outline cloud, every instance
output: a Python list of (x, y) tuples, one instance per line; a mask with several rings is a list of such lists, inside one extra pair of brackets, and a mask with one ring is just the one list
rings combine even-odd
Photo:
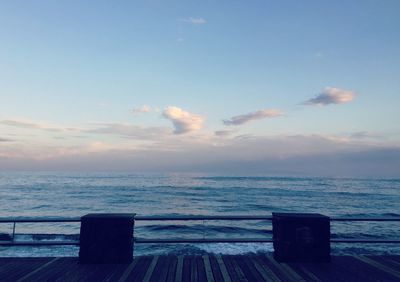
[(354, 132), (349, 134), (350, 139), (351, 138), (358, 139), (380, 139), (383, 137), (377, 134), (373, 133), (372, 133), (365, 131), (357, 131), (359, 132)]
[(180, 108), (173, 106), (168, 106), (163, 112), (163, 116), (167, 119), (171, 120), (173, 124), (175, 130), (174, 131), (175, 134), (182, 134), (191, 132), (199, 130), (203, 127), (203, 123), (205, 118), (199, 115), (195, 114), (185, 111)]
[(216, 131), (214, 132), (215, 136), (222, 137), (227, 137), (232, 135), (233, 134), (237, 132), (236, 130), (218, 130), (220, 131)]
[(308, 105), (323, 105), (323, 106), (331, 104), (342, 104), (351, 102), (355, 98), (355, 94), (353, 91), (336, 88), (330, 87), (326, 87), (322, 92), (315, 97), (304, 102), (303, 104)]
[(14, 127), (29, 129), (35, 129), (49, 131), (57, 132), (70, 131), (80, 131), (80, 129), (71, 127), (67, 127), (58, 125), (54, 125), (28, 120), (1, 120), (0, 123), (1, 124)]
[(200, 17), (189, 17), (181, 20), (184, 22), (189, 23), (195, 25), (203, 25), (207, 23), (207, 22), (204, 18)]
[(0, 123), (4, 125), (16, 127), (25, 128), (42, 129), (46, 128), (46, 127), (37, 123), (32, 122), (28, 121), (10, 120), (2, 120)]
[[(82, 170), (89, 171), (110, 170), (146, 172), (196, 172), (228, 174), (267, 175), (290, 175), (325, 176), (342, 177), (346, 176), (389, 177), (400, 177), (400, 146), (379, 146), (354, 142), (345, 142), (333, 139), (320, 135), (297, 135), (289, 136), (256, 137), (241, 139), (224, 139), (216, 146), (211, 142), (195, 143), (187, 142), (179, 143), (175, 150), (166, 149), (162, 146), (147, 148), (125, 147), (118, 144), (109, 144), (98, 141), (78, 146), (65, 147), (47, 146), (40, 147), (39, 144), (26, 143), (16, 144), (0, 144), (0, 169), (39, 170)], [(173, 144), (184, 138), (180, 137), (169, 141)], [(40, 154), (41, 158), (32, 158)]]
[(117, 135), (121, 136), (126, 137), (141, 139), (145, 139), (147, 140), (152, 139), (157, 140), (171, 133), (167, 128), (159, 127), (142, 127), (134, 125), (129, 124), (117, 123), (112, 123), (110, 124), (103, 124), (102, 127), (85, 131), (88, 133), (104, 134)]
[(267, 118), (271, 118), (281, 116), (284, 114), (280, 110), (274, 109), (264, 109), (266, 110), (261, 110), (237, 116), (235, 116), (227, 120), (223, 120), (224, 125), (240, 125), (256, 120)]
[(151, 107), (147, 106), (148, 105), (144, 105), (139, 108), (134, 108), (132, 111), (133, 114), (136, 115), (146, 113), (148, 113), (152, 111)]

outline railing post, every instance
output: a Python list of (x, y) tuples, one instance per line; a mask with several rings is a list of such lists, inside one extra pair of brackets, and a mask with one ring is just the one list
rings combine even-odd
[(300, 213), (273, 213), (273, 237), (274, 255), (275, 259), (281, 262), (330, 262), (330, 221), (329, 217), (320, 214)]
[(79, 259), (79, 263), (130, 263), (133, 259), (133, 247), (134, 242), (133, 238), (134, 218), (135, 214), (122, 214), (90, 214), (86, 215), (81, 218), (80, 244)]

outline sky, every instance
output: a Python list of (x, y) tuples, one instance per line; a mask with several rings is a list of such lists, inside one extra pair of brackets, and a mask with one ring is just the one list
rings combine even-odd
[(149, 0), (127, 1), (54, 1), (50, 0), (30, 1), (0, 1), (0, 170), (60, 170), (158, 172), (191, 172), (248, 175), (301, 175), (351, 177), (400, 177), (400, 16), (400, 2), (396, 0), (330, 1), (240, 1), (173, 1)]

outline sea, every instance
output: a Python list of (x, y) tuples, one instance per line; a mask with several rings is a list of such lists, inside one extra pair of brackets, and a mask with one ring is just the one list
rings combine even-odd
[[(400, 216), (400, 179), (260, 176), (193, 174), (153, 174), (89, 172), (0, 172), (0, 217), (79, 217), (89, 213), (134, 213), (147, 216), (200, 215), (269, 215), (273, 212), (285, 212), (318, 213), (333, 217), (389, 217)], [(134, 234), (138, 238), (272, 238), (272, 223), (267, 220), (248, 221), (237, 220), (227, 221), (202, 220), (198, 221), (135, 221)], [(273, 251), (272, 243), (149, 244), (137, 243), (134, 247), (134, 255), (187, 254), (204, 254), (208, 253), (223, 254), (268, 253)], [(400, 239), (400, 222), (331, 222), (331, 238), (362, 239)], [(41, 241), (74, 240), (79, 238), (79, 223), (17, 223), (15, 227), (15, 241)], [(0, 247), (0, 256), (78, 256), (78, 247), (68, 246), (34, 247), (26, 246)], [(332, 243), (332, 254), (400, 254), (400, 244)], [(0, 223), (0, 238), (6, 238), (12, 234), (13, 227), (12, 223)]]

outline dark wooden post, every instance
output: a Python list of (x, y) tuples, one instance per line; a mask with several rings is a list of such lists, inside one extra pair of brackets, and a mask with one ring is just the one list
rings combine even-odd
[(274, 256), (275, 259), (280, 262), (330, 262), (330, 221), (329, 217), (320, 214), (306, 213), (273, 213), (273, 234)]
[(79, 260), (80, 263), (130, 263), (133, 259), (133, 238), (134, 218), (135, 214), (118, 214), (88, 214), (82, 217), (81, 218), (80, 243)]

